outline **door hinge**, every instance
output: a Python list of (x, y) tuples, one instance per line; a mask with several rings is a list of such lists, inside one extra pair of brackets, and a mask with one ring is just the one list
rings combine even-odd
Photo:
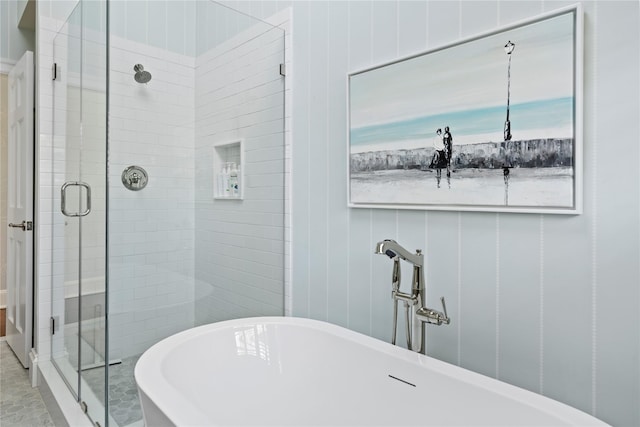
[(281, 76), (286, 76), (286, 65), (284, 63), (280, 63), (282, 64), (279, 64), (279, 72)]
[(85, 414), (88, 412), (88, 406), (85, 401), (83, 401), (81, 402), (80, 403), (81, 408)]
[(59, 316), (53, 316), (51, 317), (50, 318), (50, 332), (53, 336), (58, 329), (60, 327), (58, 326), (59, 320)]
[(57, 63), (53, 63), (52, 68), (52, 80), (56, 80), (58, 76), (58, 70)]

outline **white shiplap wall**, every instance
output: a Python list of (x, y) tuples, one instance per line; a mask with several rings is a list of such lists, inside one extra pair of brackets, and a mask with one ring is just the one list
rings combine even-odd
[[(428, 305), (438, 307), (441, 294), (446, 297), (453, 322), (449, 327), (429, 328), (428, 348), (431, 355), (560, 400), (619, 426), (640, 424), (640, 354), (639, 227), (638, 122), (638, 4), (634, 2), (585, 2), (585, 210), (581, 216), (403, 211), (346, 208), (346, 75), (350, 72), (422, 51), (570, 4), (566, 2), (518, 1), (387, 1), (331, 2), (292, 2), (295, 69), (293, 107), (293, 262), (293, 315), (325, 319), (388, 341), (390, 335), (392, 306), (389, 297), (390, 261), (372, 254), (375, 242), (392, 237), (407, 247), (425, 249), (427, 263)], [(254, 4), (247, 6), (252, 12), (260, 10)]]

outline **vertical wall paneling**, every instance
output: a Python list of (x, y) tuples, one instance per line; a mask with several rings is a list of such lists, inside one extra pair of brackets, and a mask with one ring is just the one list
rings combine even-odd
[[(391, 263), (371, 251), (378, 238), (394, 238), (409, 249), (425, 249), (428, 306), (438, 308), (440, 295), (447, 299), (452, 325), (426, 328), (429, 355), (486, 373), (593, 413), (616, 426), (640, 424), (640, 414), (634, 406), (639, 394), (638, 351), (640, 298), (637, 283), (640, 277), (637, 265), (640, 258), (640, 202), (638, 170), (638, 105), (637, 98), (620, 93), (638, 93), (638, 5), (632, 2), (585, 2), (584, 169), (585, 213), (577, 216), (443, 212), (439, 211), (421, 212), (348, 209), (329, 194), (326, 217), (348, 233), (347, 244), (338, 249), (331, 229), (326, 245), (332, 249), (326, 260), (330, 285), (327, 310), (331, 322), (348, 317), (348, 327), (386, 339), (392, 325), (383, 324), (392, 307), (390, 298), (377, 291), (388, 292)], [(307, 20), (296, 22), (293, 30), (303, 32), (302, 44), (295, 47), (305, 59), (311, 38), (330, 39), (327, 59), (328, 129), (329, 140), (344, 110), (335, 108), (344, 49), (335, 49), (343, 36), (348, 55), (347, 72), (359, 70), (449, 43), (572, 4), (569, 0), (559, 2), (529, 1), (399, 1), (392, 5), (386, 2), (351, 2), (339, 5), (329, 1), (329, 24), (325, 32), (316, 26), (310, 33)], [(319, 281), (306, 275), (308, 262), (301, 254), (324, 249), (324, 244), (298, 236), (312, 228), (325, 227), (325, 216), (308, 212), (315, 187), (307, 182), (294, 188), (292, 204), (294, 225), (293, 274), (306, 280), (293, 283), (294, 300), (327, 287), (324, 275)], [(295, 128), (294, 150), (306, 151), (303, 156), (294, 156), (294, 187), (310, 167), (307, 127)], [(294, 109), (306, 115), (324, 114), (325, 104), (311, 105), (305, 86), (294, 95)], [(332, 277), (342, 277), (348, 271), (348, 303), (331, 287)], [(345, 153), (328, 147), (326, 161), (328, 175)], [(307, 17), (308, 2), (291, 2), (295, 13)], [(311, 74), (303, 61), (295, 66), (308, 76), (297, 75), (296, 81), (305, 81)], [(346, 9), (345, 23), (335, 22), (338, 7)], [(404, 286), (409, 286), (410, 274), (403, 265)], [(632, 28), (631, 33), (618, 31), (620, 27)]]
[(372, 211), (365, 209), (354, 209), (350, 211), (349, 240), (348, 245), (350, 253), (348, 296), (349, 319), (349, 327), (356, 331), (369, 334), (371, 330), (370, 319), (372, 309), (371, 302), (371, 289), (372, 283), (371, 270), (373, 249), (371, 231)]
[[(544, 394), (556, 398), (562, 396), (572, 405), (587, 409), (591, 402), (591, 318), (592, 314), (591, 289), (591, 253), (590, 222), (587, 214), (573, 217), (545, 216), (544, 223), (544, 316), (542, 320), (544, 327)], [(582, 264), (577, 264), (575, 260), (582, 260)], [(569, 307), (571, 315), (567, 315)]]
[(457, 1), (429, 1), (428, 8), (427, 36), (429, 49), (437, 48), (443, 45), (454, 42), (459, 39), (461, 34), (460, 29), (460, 18), (461, 2)]
[[(126, 2), (126, 39), (140, 43), (147, 43), (147, 10), (148, 6), (147, 1), (142, 1), (138, 0), (136, 1), (132, 1)], [(168, 2), (170, 4), (176, 2)], [(178, 26), (182, 29), (182, 25)]]
[(194, 57), (198, 55), (197, 44), (197, 14), (198, 0), (189, 0), (184, 2), (185, 8), (184, 26), (185, 38), (184, 54), (190, 56)]
[(164, 49), (167, 47), (167, 29), (171, 19), (167, 14), (167, 1), (163, 0), (159, 1), (155, 1), (152, 6), (148, 10), (148, 17), (149, 23), (147, 31), (147, 38), (149, 45)]
[(272, 15), (276, 13), (277, 11), (282, 10), (282, 8), (278, 8), (278, 2), (273, 0), (264, 0), (262, 1), (261, 2), (261, 15), (255, 15), (253, 16), (260, 17), (263, 19)]
[[(461, 311), (457, 320), (462, 323), (461, 334), (461, 365), (489, 376), (495, 376), (496, 372), (495, 360), (496, 356), (496, 336), (495, 332), (496, 322), (496, 214), (480, 214), (462, 215), (461, 270)], [(438, 303), (432, 299), (431, 304)]]
[[(113, 1), (108, 4), (110, 20), (109, 23), (110, 36), (117, 35), (121, 37), (124, 37), (126, 33), (127, 17), (127, 3), (120, 1)], [(155, 39), (155, 31), (152, 31), (151, 34)], [(163, 24), (166, 25), (166, 18)], [(163, 48), (165, 44), (163, 41)], [(154, 20), (154, 25), (156, 24)], [(150, 27), (150, 29), (154, 27)]]
[[(599, 148), (595, 137), (597, 133), (598, 123), (595, 119), (598, 109), (597, 101), (598, 93), (596, 81), (598, 56), (598, 51), (595, 41), (595, 33), (588, 32), (584, 33), (584, 41), (586, 45), (592, 46), (592, 54), (584, 59), (584, 81), (590, 84), (583, 84), (584, 94), (584, 124), (583, 128), (584, 136), (584, 164), (592, 172), (585, 176), (584, 188), (589, 190), (583, 191), (585, 203), (591, 207), (590, 212), (591, 266), (590, 270), (591, 280), (591, 333), (592, 337), (591, 348), (591, 399), (590, 412), (595, 415), (597, 406), (596, 391), (597, 366), (596, 362), (597, 348), (597, 328), (598, 316), (596, 295), (598, 287), (598, 252), (597, 235), (599, 216), (598, 196)], [(586, 4), (585, 14), (590, 22), (597, 23), (597, 10), (596, 3)]]
[[(498, 369), (500, 379), (537, 392), (539, 385), (539, 305), (540, 229), (537, 215), (513, 215), (501, 214), (499, 220), (499, 268), (498, 273), (500, 286), (498, 335), (499, 339), (498, 357), (500, 362)], [(518, 270), (513, 269), (514, 264), (519, 266)]]
[(437, 358), (454, 364), (458, 364), (458, 332), (463, 325), (461, 321), (458, 305), (460, 300), (458, 293), (459, 274), (458, 243), (459, 238), (458, 215), (435, 211), (428, 213), (427, 222), (428, 239), (425, 243), (426, 265), (427, 300), (430, 307), (437, 308), (439, 298), (443, 295), (448, 303), (447, 308), (452, 321), (450, 325), (436, 326), (427, 326), (427, 347), (430, 355)]
[(185, 15), (185, 2), (167, 1), (167, 41), (166, 45), (168, 50), (183, 54), (185, 53), (185, 27), (184, 23)]
[(348, 275), (350, 260), (350, 252), (344, 249), (348, 247), (349, 225), (349, 209), (346, 205), (347, 194), (346, 181), (347, 160), (346, 121), (346, 78), (348, 71), (348, 47), (343, 41), (347, 40), (348, 22), (348, 2), (330, 2), (328, 6), (327, 78), (327, 109), (334, 114), (327, 114), (327, 149), (326, 176), (328, 236), (327, 269), (328, 291), (328, 321), (345, 327), (348, 322)]
[(309, 231), (311, 227), (309, 207), (311, 195), (309, 191), (310, 180), (308, 163), (309, 159), (310, 121), (311, 110), (310, 91), (312, 83), (310, 79), (310, 57), (311, 53), (308, 48), (310, 41), (310, 3), (301, 1), (294, 9), (292, 34), (295, 40), (293, 47), (293, 56), (295, 60), (295, 70), (293, 77), (295, 112), (292, 119), (293, 132), (295, 139), (292, 149), (292, 191), (294, 195), (292, 210), (292, 238), (295, 243), (296, 250), (292, 252), (292, 264), (296, 266), (292, 271), (292, 281), (295, 287), (295, 295), (293, 295), (293, 315), (298, 316), (309, 316), (310, 256), (310, 241)]
[(363, 1), (361, 2), (349, 2), (349, 33), (348, 31), (349, 41), (349, 72), (358, 71), (373, 65), (372, 56), (371, 34), (372, 30), (372, 1)]
[[(360, 332), (371, 333), (370, 314), (372, 309), (370, 289), (371, 277), (371, 239), (371, 228), (372, 214), (370, 210), (364, 209), (351, 209), (349, 217), (349, 249), (350, 253), (349, 278), (349, 327)], [(349, 72), (356, 71), (372, 65), (371, 50), (372, 12), (372, 4), (369, 0), (362, 2), (349, 2), (349, 29), (347, 42), (349, 47)]]
[(371, 36), (372, 46), (372, 57), (375, 63), (391, 61), (398, 58), (398, 34), (399, 30), (398, 25), (398, 1), (376, 1), (372, 2), (372, 32)]
[[(318, 226), (309, 227), (310, 253), (309, 275), (315, 286), (311, 287), (309, 292), (310, 304), (309, 314), (311, 318), (327, 320), (328, 278), (327, 274), (328, 242), (327, 238), (330, 225), (327, 210), (329, 194), (328, 177), (331, 172), (328, 168), (327, 151), (329, 144), (327, 140), (327, 118), (328, 114), (327, 97), (327, 63), (328, 57), (327, 38), (309, 37), (309, 74), (310, 78), (309, 95), (310, 104), (316, 107), (314, 113), (309, 116), (309, 192), (311, 196), (309, 200), (309, 210), (310, 222)], [(310, 18), (309, 27), (311, 34), (327, 31), (328, 23), (328, 4), (324, 2), (310, 2), (309, 11)]]
[(461, 6), (460, 23), (461, 37), (468, 37), (488, 31), (497, 27), (498, 23), (498, 0), (480, 1), (472, 1), (462, 2)]
[(398, 57), (402, 57), (424, 51), (426, 49), (427, 27), (426, 23), (427, 9), (427, 2), (418, 2), (402, 1), (398, 3), (398, 51), (397, 53)]
[(542, 13), (544, 1), (540, 0), (521, 0), (517, 2), (503, 1), (498, 1), (498, 13), (499, 25), (501, 26), (505, 25), (532, 17)]
[[(615, 22), (615, 25), (600, 30), (594, 43), (596, 52), (595, 71), (596, 77), (595, 90), (597, 101), (597, 126), (594, 139), (598, 144), (597, 173), (597, 225), (595, 232), (597, 247), (597, 261), (595, 299), (597, 303), (595, 367), (596, 371), (594, 404), (596, 415), (606, 419), (616, 419), (620, 425), (634, 425), (639, 423), (638, 404), (640, 400), (640, 317), (638, 307), (640, 288), (638, 284), (638, 260), (640, 256), (638, 237), (639, 199), (638, 188), (640, 177), (638, 169), (640, 132), (639, 127), (639, 52), (636, 44), (635, 54), (629, 54), (629, 50), (640, 39), (638, 27), (639, 6), (637, 2), (596, 2), (595, 24), (598, 28), (604, 23)], [(636, 340), (628, 339), (628, 327), (636, 327)], [(614, 65), (621, 57), (625, 57), (624, 66)], [(635, 415), (626, 409), (636, 407)], [(635, 384), (625, 378), (636, 378)], [(612, 150), (620, 154), (611, 155)]]
[[(398, 28), (397, 23), (398, 3), (393, 1), (373, 1), (371, 5), (371, 54), (374, 59), (372, 65), (397, 58), (397, 50)], [(371, 311), (371, 334), (386, 341), (390, 340), (391, 329), (389, 325), (392, 311), (389, 296), (391, 263), (387, 256), (376, 256), (373, 260), (371, 268), (371, 276), (373, 280), (371, 288), (371, 296), (372, 306), (384, 309)], [(398, 214), (396, 210), (373, 210), (372, 215), (372, 235), (368, 250), (369, 256), (373, 251), (375, 243), (386, 238), (394, 238), (397, 233), (396, 223)]]

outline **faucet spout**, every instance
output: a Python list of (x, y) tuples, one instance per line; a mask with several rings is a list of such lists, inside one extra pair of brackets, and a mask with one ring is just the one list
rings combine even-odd
[(422, 254), (419, 250), (414, 254), (405, 249), (394, 240), (390, 239), (386, 239), (377, 243), (374, 253), (377, 254), (383, 254), (392, 259), (397, 256), (402, 259), (413, 264), (415, 266), (422, 267), (424, 263), (424, 259)]

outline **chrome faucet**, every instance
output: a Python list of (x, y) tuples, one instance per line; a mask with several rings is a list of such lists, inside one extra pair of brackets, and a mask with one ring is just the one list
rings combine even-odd
[[(403, 301), (405, 307), (407, 347), (412, 350), (422, 353), (424, 349), (425, 323), (438, 325), (450, 323), (450, 319), (447, 315), (444, 297), (442, 297), (443, 313), (424, 306), (425, 297), (424, 270), (424, 257), (421, 250), (417, 249), (415, 254), (408, 251), (392, 239), (386, 239), (377, 243), (373, 253), (387, 255), (394, 262), (392, 274), (392, 298), (394, 302), (394, 318), (392, 338), (392, 344), (396, 345), (396, 340), (398, 313), (398, 301)], [(400, 292), (401, 275), (400, 264), (401, 259), (413, 264), (413, 272), (411, 293)], [(414, 344), (412, 337), (414, 332), (412, 314), (420, 323), (419, 343)], [(416, 307), (414, 311), (409, 307)]]
[(443, 309), (443, 313), (436, 310), (425, 307), (419, 308), (416, 312), (416, 316), (421, 322), (426, 323), (438, 325), (446, 324), (450, 324), (450, 319), (447, 314), (446, 306), (444, 297), (440, 298)]
[[(375, 251), (376, 254), (383, 254), (394, 260), (393, 276), (392, 280), (393, 284), (393, 291), (397, 293), (397, 299), (405, 301), (413, 305), (417, 303), (424, 288), (424, 277), (423, 272), (424, 258), (420, 249), (417, 249), (415, 255), (408, 251), (392, 239), (387, 239), (377, 243)], [(413, 264), (412, 291), (410, 295), (399, 291), (400, 279), (400, 259), (404, 260)]]
[(393, 259), (396, 256), (398, 256), (406, 261), (410, 262), (416, 266), (423, 267), (423, 257), (420, 250), (418, 249), (415, 255), (405, 249), (394, 240), (390, 239), (386, 239), (376, 244), (375, 254), (384, 254), (388, 256)]
[[(412, 318), (413, 310), (410, 309), (415, 306), (419, 308), (423, 306), (424, 277), (423, 273), (424, 259), (421, 250), (417, 249), (415, 255), (399, 245), (396, 241), (389, 239), (377, 242), (374, 253), (385, 255), (394, 261), (392, 276), (392, 297), (394, 304), (394, 319), (391, 344), (396, 344), (398, 316), (398, 302), (403, 301), (405, 309), (405, 315), (407, 348), (412, 350), (417, 347), (416, 351), (421, 352), (422, 342), (414, 344), (413, 335)], [(401, 259), (413, 264), (413, 273), (411, 289), (411, 293), (407, 293), (400, 291), (401, 276), (400, 261)], [(423, 325), (421, 329), (425, 329)]]

